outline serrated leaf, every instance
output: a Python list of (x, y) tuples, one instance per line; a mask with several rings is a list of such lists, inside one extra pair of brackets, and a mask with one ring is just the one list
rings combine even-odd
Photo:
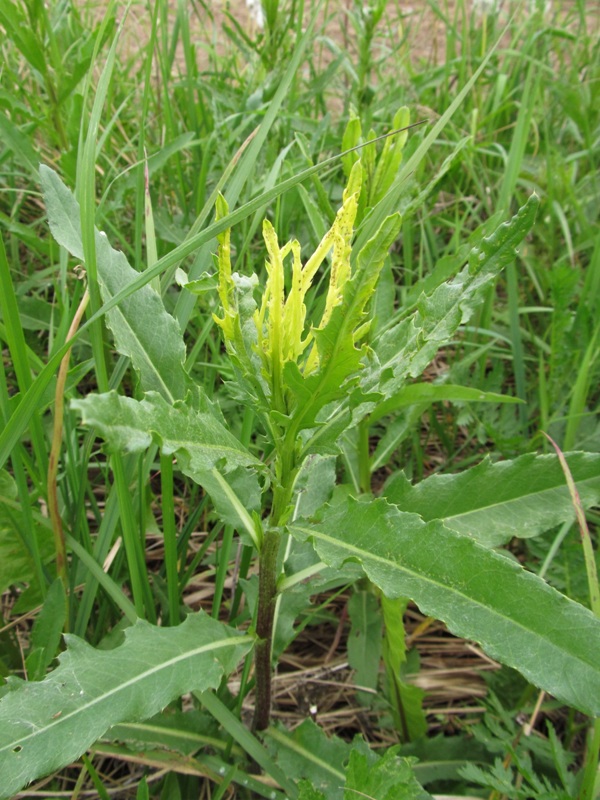
[[(391, 748), (382, 758), (374, 752), (357, 736), (351, 744), (336, 737), (330, 737), (308, 718), (291, 734), (279, 727), (271, 727), (264, 736), (270, 751), (274, 752), (277, 762), (293, 780), (299, 781), (300, 797), (317, 800), (322, 797), (332, 800), (352, 800), (361, 795), (383, 800), (427, 800), (431, 797), (420, 785), (414, 776), (410, 759), (402, 758), (397, 755), (397, 748)], [(374, 791), (370, 794), (362, 787), (368, 787)]]
[(156, 713), (174, 699), (189, 691), (203, 691), (218, 686), (223, 676), (231, 671), (252, 645), (250, 636), (238, 636), (235, 631), (200, 612), (188, 617), (182, 625), (172, 628), (158, 628), (140, 620), (125, 633), (125, 643), (112, 651), (96, 650), (77, 637), (66, 635), (68, 649), (60, 656), (60, 665), (43, 681), (34, 683), (12, 682), (12, 690), (0, 699), (0, 772), (2, 776), (1, 797), (9, 797), (30, 781), (67, 764), (78, 757), (111, 726), (122, 722), (146, 719)]
[(337, 737), (328, 737), (322, 729), (308, 718), (291, 733), (279, 726), (271, 726), (265, 734), (265, 742), (277, 763), (292, 780), (308, 779), (316, 790), (323, 791), (328, 800), (342, 800), (342, 789), (344, 781), (344, 765), (353, 746)]
[[(113, 333), (118, 351), (131, 358), (134, 367), (139, 372), (142, 388), (146, 391), (157, 391), (170, 403), (185, 397), (189, 385), (188, 378), (183, 366), (186, 354), (182, 335), (178, 323), (166, 310), (159, 294), (146, 284), (107, 313), (108, 323)], [(84, 260), (80, 223), (80, 208), (74, 196), (52, 169), (41, 165), (40, 176), (51, 230), (55, 239), (77, 259)], [(95, 239), (98, 279), (102, 296), (105, 303), (139, 278), (139, 274), (128, 264), (125, 254), (111, 247), (105, 234), (96, 230)]]
[(327, 509), (321, 522), (313, 524), (294, 523), (288, 527), (294, 536), (311, 539), (320, 559), (330, 566), (339, 568), (347, 559), (358, 560), (368, 577), (389, 597), (407, 596), (414, 600), (424, 613), (444, 621), (454, 634), (476, 641), (494, 658), (518, 670), (529, 680), (568, 704), (592, 716), (600, 715), (600, 622), (589, 610), (567, 598), (508, 558), (482, 547), (470, 538), (450, 530), (437, 520), (426, 523), (417, 515), (404, 512), (382, 500), (359, 502), (350, 498), (348, 503)]
[(148, 392), (142, 402), (110, 392), (100, 395), (91, 395), (83, 399), (72, 401), (72, 407), (81, 412), (84, 423), (94, 426), (113, 449), (134, 452), (147, 448), (154, 440), (165, 454), (176, 454), (181, 470), (194, 480), (199, 474), (212, 470), (221, 461), (231, 469), (236, 466), (260, 466), (260, 462), (211, 414), (206, 411), (197, 411), (180, 402), (171, 406), (156, 392)]
[[(493, 463), (488, 458), (475, 467), (456, 475), (434, 475), (413, 486), (401, 475), (394, 476), (388, 483), (384, 492), (387, 499), (405, 511), (417, 513), (425, 520), (442, 519), (445, 525), (460, 533), (471, 536), (486, 547), (496, 547), (507, 542), (513, 537), (526, 538), (535, 536), (570, 519), (575, 519), (575, 513), (562, 469), (556, 454), (526, 454), (513, 460)], [(574, 452), (566, 454), (584, 508), (592, 507), (600, 501), (600, 454)]]
[(367, 391), (380, 390), (386, 398), (395, 395), (409, 377), (417, 377), (423, 372), (440, 347), (448, 343), (457, 329), (468, 321), (475, 306), (503, 268), (514, 259), (516, 248), (533, 224), (539, 201), (536, 195), (532, 195), (527, 202), (512, 219), (499, 227), (496, 232), (471, 249), (468, 259), (468, 265), (450, 282), (441, 284), (430, 294), (421, 295), (415, 311), (383, 334), (373, 346), (380, 366), (364, 374), (362, 382), (363, 389)]
[(390, 748), (383, 756), (374, 762), (370, 763), (366, 755), (355, 750), (351, 751), (347, 770), (344, 796), (344, 800), (353, 800), (357, 797), (367, 797), (379, 800), (432, 800), (431, 795), (425, 791), (414, 776), (411, 760), (400, 757), (397, 753), (397, 748)]

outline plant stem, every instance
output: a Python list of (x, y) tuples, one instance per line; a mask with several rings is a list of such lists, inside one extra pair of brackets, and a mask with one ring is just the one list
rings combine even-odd
[(285, 522), (290, 506), (295, 473), (294, 447), (286, 447), (285, 439), (278, 449), (275, 470), (277, 481), (273, 495), (273, 500), (269, 524), (266, 528), (259, 560), (259, 586), (256, 631), (258, 635), (255, 650), (256, 703), (252, 731), (264, 731), (269, 726), (271, 706), (271, 656), (274, 622), (277, 604), (277, 581), (278, 577), (277, 564), (281, 536), (280, 525)]
[(358, 453), (360, 490), (364, 493), (369, 493), (371, 490), (371, 462), (369, 446), (369, 418), (361, 421), (358, 428)]
[[(70, 348), (63, 357), (59, 370), (56, 387), (52, 444), (49, 461), (47, 478), (48, 500), (48, 509), (54, 535), (57, 574), (60, 578), (67, 593), (69, 589), (67, 571), (67, 564), (65, 538), (58, 504), (57, 481), (60, 453), (62, 441), (64, 405), (64, 395), (71, 351)], [(89, 293), (86, 289), (69, 328), (66, 339), (71, 340), (78, 328), (89, 300)]]
[(252, 727), (253, 731), (261, 731), (266, 729), (269, 724), (271, 707), (271, 651), (274, 617), (276, 605), (277, 567), (277, 558), (280, 540), (280, 532), (276, 529), (271, 529), (266, 530), (259, 562), (259, 586), (257, 623), (256, 627), (258, 639), (255, 649), (256, 701), (254, 717)]

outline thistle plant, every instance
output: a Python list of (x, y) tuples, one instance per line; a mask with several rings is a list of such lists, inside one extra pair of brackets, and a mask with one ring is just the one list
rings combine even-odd
[[(271, 447), (268, 459), (272, 495), (269, 512), (263, 522), (258, 521), (255, 542), (259, 550), (259, 595), (256, 625), (256, 710), (253, 727), (260, 731), (268, 726), (270, 701), (271, 645), (277, 593), (277, 566), (283, 526), (293, 518), (294, 486), (300, 467), (313, 450), (314, 433), (323, 426), (325, 410), (348, 396), (351, 385), (357, 381), (366, 347), (363, 343), (371, 323), (365, 311), (389, 248), (398, 233), (401, 220), (399, 213), (387, 218), (376, 235), (358, 255), (354, 271), (351, 264), (351, 246), (362, 183), (362, 167), (359, 160), (352, 167), (340, 210), (313, 254), (302, 264), (300, 243), (295, 239), (280, 247), (275, 229), (267, 219), (262, 225), (267, 254), (267, 279), (259, 306), (254, 307), (254, 281), (232, 273), (229, 229), (219, 236), (219, 294), (223, 316), (215, 316), (246, 401), (258, 410)], [(320, 321), (315, 326), (306, 326), (306, 297), (320, 268), (330, 253), (329, 284)], [(225, 200), (220, 197), (217, 214), (222, 217), (229, 212)], [(286, 264), (291, 261), (291, 286), (286, 294)]]

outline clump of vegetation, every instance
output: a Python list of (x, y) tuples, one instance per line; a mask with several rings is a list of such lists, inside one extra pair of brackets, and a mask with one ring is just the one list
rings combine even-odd
[[(385, 0), (348, 7), (344, 32), (332, 33), (338, 8), (269, 2), (248, 26), (230, 9), (218, 18), (203, 3), (134, 7), (119, 21), (114, 1), (96, 23), (72, 4), (7, 0), (0, 9), (3, 49), (0, 302), (3, 367), (0, 388), (0, 584), (4, 594), (0, 640), (0, 797), (12, 797), (33, 780), (40, 790), (128, 797), (411, 798), (430, 796), (593, 799), (600, 794), (600, 609), (594, 540), (600, 484), (598, 404), (600, 263), (598, 155), (600, 55), (593, 38), (594, 14), (582, 1), (565, 10), (534, 4), (507, 17), (495, 4), (427, 6), (446, 56), (427, 60), (411, 46), (422, 19), (402, 16)], [(495, 669), (485, 701), (452, 728), (429, 703), (418, 641), (436, 621)], [(341, 651), (352, 684), (343, 701), (370, 724), (326, 726), (317, 700), (289, 713), (275, 690), (290, 662), (326, 667), (333, 652)]]

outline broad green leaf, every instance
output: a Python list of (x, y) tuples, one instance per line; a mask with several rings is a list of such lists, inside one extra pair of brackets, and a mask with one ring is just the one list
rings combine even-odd
[(397, 746), (385, 752), (383, 756), (374, 762), (365, 755), (355, 750), (351, 752), (347, 769), (344, 796), (344, 800), (353, 800), (357, 797), (377, 798), (377, 800), (432, 800), (431, 795), (424, 790), (415, 777), (410, 759), (403, 758), (397, 755)]
[(12, 500), (16, 500), (18, 496), (18, 491), (16, 483), (11, 474), (7, 471), (2, 469), (0, 472), (0, 497)]
[[(555, 454), (538, 455), (526, 454), (513, 460), (493, 463), (488, 458), (475, 467), (456, 475), (434, 475), (413, 486), (401, 473), (392, 477), (384, 491), (386, 498), (404, 511), (418, 513), (425, 521), (440, 519), (448, 527), (460, 533), (469, 535), (486, 547), (496, 547), (507, 542), (513, 537), (526, 538), (533, 537), (576, 516), (562, 469)], [(565, 454), (584, 508), (590, 508), (600, 501), (600, 454), (574, 452)]]
[(0, 796), (9, 797), (32, 780), (66, 765), (77, 758), (113, 725), (145, 719), (156, 713), (177, 697), (188, 691), (202, 691), (218, 686), (223, 676), (231, 671), (252, 645), (251, 637), (238, 635), (231, 629), (200, 612), (189, 616), (180, 627), (159, 628), (140, 620), (125, 632), (125, 643), (111, 651), (96, 650), (77, 637), (70, 635), (65, 636), (68, 648), (60, 657), (60, 666), (41, 682), (25, 683), (11, 678), (8, 692), (0, 700)]
[[(142, 387), (146, 391), (157, 391), (169, 402), (184, 398), (188, 387), (188, 378), (183, 366), (186, 354), (182, 335), (177, 322), (165, 309), (160, 295), (149, 285), (145, 285), (108, 312), (108, 323), (113, 333), (118, 351), (129, 357), (139, 374)], [(40, 174), (51, 230), (55, 239), (77, 259), (84, 260), (81, 232), (79, 203), (54, 171), (41, 165)], [(139, 278), (139, 274), (128, 263), (125, 254), (113, 249), (104, 233), (96, 231), (95, 240), (98, 277), (104, 304)]]
[(297, 781), (308, 778), (315, 789), (323, 791), (328, 800), (342, 800), (342, 789), (344, 781), (344, 766), (352, 746), (338, 737), (328, 737), (322, 729), (308, 718), (291, 733), (279, 726), (271, 726), (265, 734), (265, 743), (276, 762), (292, 780)]
[(382, 391), (386, 398), (396, 394), (408, 378), (420, 376), (440, 347), (448, 343), (458, 328), (467, 322), (487, 287), (491, 285), (502, 269), (514, 260), (516, 247), (522, 240), (533, 224), (539, 201), (536, 195), (532, 195), (528, 201), (510, 221), (502, 224), (492, 235), (484, 239), (472, 249), (468, 257), (468, 264), (451, 282), (441, 284), (429, 295), (423, 294), (417, 303), (416, 311), (383, 334), (373, 346), (379, 363), (378, 367), (364, 374), (362, 384), (364, 389)]
[(321, 522), (312, 524), (294, 523), (288, 527), (294, 536), (311, 540), (321, 560), (332, 567), (339, 567), (348, 559), (358, 561), (371, 581), (390, 597), (404, 596), (413, 599), (424, 613), (444, 621), (453, 633), (478, 642), (490, 656), (518, 670), (530, 681), (570, 705), (592, 716), (600, 715), (600, 622), (589, 610), (567, 598), (505, 556), (483, 548), (470, 538), (449, 530), (438, 519), (426, 523), (417, 515), (404, 512), (382, 500), (360, 502), (350, 498), (348, 502), (326, 509)]
[(295, 500), (294, 516), (298, 518), (303, 517), (309, 517), (326, 503), (330, 498), (336, 483), (336, 468), (335, 457), (315, 455), (307, 456), (303, 463), (294, 484)]
[(430, 796), (419, 784), (413, 774), (412, 760), (397, 756), (397, 748), (391, 748), (382, 758), (374, 752), (357, 736), (352, 744), (335, 737), (329, 737), (308, 718), (291, 734), (279, 727), (271, 727), (265, 735), (265, 739), (277, 762), (291, 778), (299, 782), (300, 797), (309, 800), (324, 798), (328, 800), (353, 800), (361, 796), (385, 800), (430, 800)]
[(102, 395), (91, 395), (84, 399), (72, 401), (72, 407), (81, 412), (84, 423), (94, 426), (114, 450), (135, 452), (146, 448), (155, 440), (165, 454), (176, 454), (181, 471), (193, 479), (200, 473), (211, 470), (222, 461), (230, 468), (260, 464), (228, 430), (209, 411), (197, 411), (180, 402), (171, 407), (158, 393), (148, 392), (143, 400), (139, 401), (110, 392)]

